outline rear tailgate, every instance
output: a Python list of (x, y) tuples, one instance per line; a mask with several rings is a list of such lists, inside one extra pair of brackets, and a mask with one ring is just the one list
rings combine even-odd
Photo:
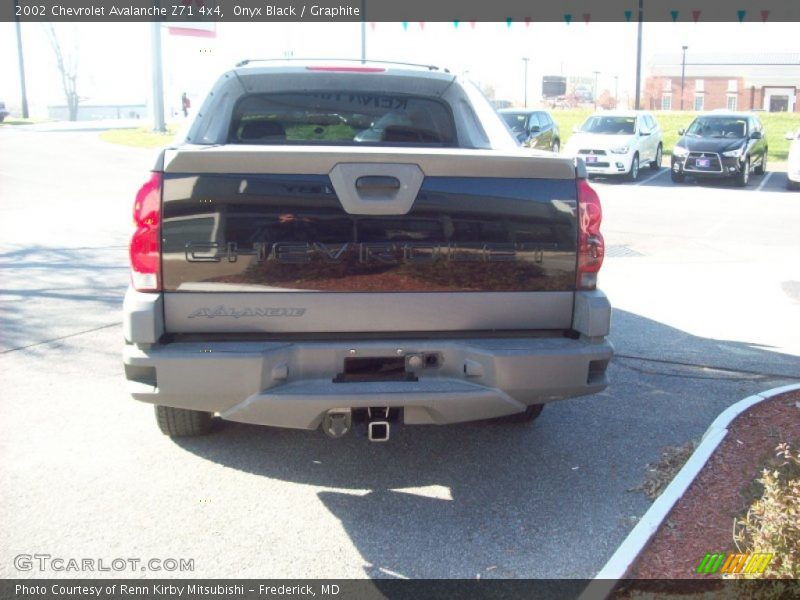
[(162, 228), (165, 325), (168, 333), (231, 333), (398, 332), (569, 329), (571, 325), (575, 284), (577, 231), (575, 166), (568, 159), (480, 150), (400, 148), (393, 149), (292, 146), (191, 146), (165, 152)]

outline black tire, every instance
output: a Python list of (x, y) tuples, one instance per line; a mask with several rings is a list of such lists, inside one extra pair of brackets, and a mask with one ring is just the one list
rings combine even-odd
[(682, 173), (676, 173), (675, 171), (671, 171), (671, 178), (672, 182), (677, 183), (683, 183), (685, 180), (685, 175)]
[(750, 165), (750, 161), (749, 156), (746, 160), (744, 165), (740, 172), (736, 174), (735, 179), (736, 185), (739, 187), (744, 187), (748, 185), (749, 179)]
[(795, 191), (800, 190), (800, 183), (791, 181), (787, 179), (787, 185), (786, 183), (787, 190), (791, 191)]
[(638, 153), (635, 153), (632, 160), (631, 167), (627, 175), (627, 179), (630, 181), (637, 181), (639, 174), (639, 157)]
[(525, 411), (494, 419), (492, 419), (492, 422), (503, 424), (522, 424), (531, 422), (537, 419), (540, 415), (544, 407), (544, 404), (533, 404), (535, 405), (528, 406)]
[(556, 139), (557, 140), (554, 140), (551, 146), (551, 151), (556, 154), (558, 154), (560, 150), (560, 140)]
[(753, 170), (758, 175), (763, 175), (767, 170), (767, 161), (768, 153), (767, 149), (765, 149), (762, 157), (762, 161), (760, 165)]
[(212, 425), (212, 413), (156, 405), (155, 408), (156, 419), (161, 432), (171, 437), (182, 437), (206, 435), (211, 431)]
[(661, 168), (663, 157), (663, 148), (661, 144), (659, 144), (657, 150), (655, 160), (650, 163), (651, 170), (658, 170)]

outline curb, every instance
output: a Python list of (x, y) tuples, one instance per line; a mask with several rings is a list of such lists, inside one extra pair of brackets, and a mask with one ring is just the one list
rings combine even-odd
[(584, 591), (579, 599), (605, 597), (625, 574), (676, 503), (683, 495), (727, 434), (729, 425), (737, 416), (758, 403), (787, 392), (800, 390), (800, 384), (793, 384), (768, 390), (745, 398), (726, 409), (713, 421), (702, 437), (700, 443), (691, 456), (667, 487), (651, 506)]

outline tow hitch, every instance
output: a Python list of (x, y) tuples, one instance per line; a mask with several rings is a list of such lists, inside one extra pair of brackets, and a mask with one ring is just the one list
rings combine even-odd
[(389, 440), (390, 436), (389, 407), (371, 407), (367, 409), (368, 427), (368, 439), (372, 442), (385, 442)]

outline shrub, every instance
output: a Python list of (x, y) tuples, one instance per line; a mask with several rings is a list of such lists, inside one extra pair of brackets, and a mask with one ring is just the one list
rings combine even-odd
[(800, 451), (793, 452), (788, 444), (784, 443), (777, 447), (777, 457), (783, 461), (777, 468), (764, 470), (759, 481), (763, 487), (763, 495), (752, 504), (744, 518), (735, 520), (734, 525), (734, 541), (740, 552), (762, 552), (772, 553), (774, 557), (763, 573), (742, 573), (731, 576), (738, 578), (765, 578), (796, 579), (800, 578)]

